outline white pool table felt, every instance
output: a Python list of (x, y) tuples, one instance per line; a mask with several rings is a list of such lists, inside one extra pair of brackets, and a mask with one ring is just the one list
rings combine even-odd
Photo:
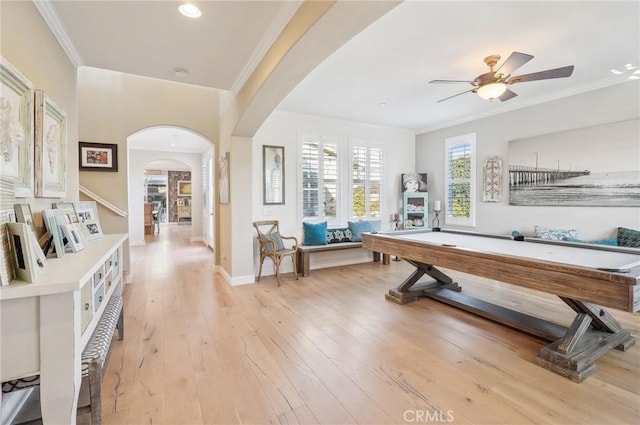
[(391, 236), (395, 238), (437, 245), (452, 245), (460, 248), (503, 255), (526, 258), (579, 266), (593, 268), (627, 269), (640, 265), (640, 254), (626, 253), (559, 245), (503, 239), (481, 236), (443, 232), (420, 232), (408, 234), (398, 234), (388, 233), (384, 236)]

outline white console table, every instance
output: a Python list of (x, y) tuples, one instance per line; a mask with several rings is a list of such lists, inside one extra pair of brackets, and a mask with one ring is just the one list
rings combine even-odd
[(0, 287), (0, 381), (3, 382), (40, 374), (40, 392), (42, 416), (44, 424), (75, 424), (81, 377), (81, 353), (98, 323), (111, 296), (122, 292), (122, 246), (128, 236), (124, 234), (116, 234), (92, 241), (81, 252), (65, 254), (63, 258), (48, 259), (46, 265), (36, 283), (26, 283), (16, 280), (7, 286)]

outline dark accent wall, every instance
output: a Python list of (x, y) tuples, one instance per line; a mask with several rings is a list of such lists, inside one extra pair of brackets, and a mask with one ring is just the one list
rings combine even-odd
[[(168, 199), (169, 209), (168, 222), (177, 222), (177, 198), (178, 200), (177, 191), (178, 181), (191, 181), (191, 171), (168, 171)], [(190, 203), (190, 197), (189, 200)]]

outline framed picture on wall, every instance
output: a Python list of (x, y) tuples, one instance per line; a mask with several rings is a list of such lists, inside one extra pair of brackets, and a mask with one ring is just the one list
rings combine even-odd
[(79, 142), (79, 167), (80, 171), (97, 171), (118, 172), (118, 159), (117, 144), (107, 144), (95, 143)]
[(427, 173), (406, 173), (401, 175), (401, 192), (427, 192)]
[(220, 204), (229, 204), (230, 202), (229, 196), (230, 190), (230, 152), (226, 152), (219, 157), (219, 200)]
[(66, 194), (66, 124), (67, 120), (66, 115), (42, 90), (35, 90), (35, 197), (45, 197), (64, 198)]
[(23, 75), (10, 63), (4, 57), (0, 57), (0, 130), (1, 134), (0, 141), (0, 173), (3, 177), (11, 179), (15, 185), (15, 198), (29, 198), (34, 196), (34, 150), (33, 123), (34, 119), (33, 102), (34, 84)]
[(178, 180), (177, 185), (178, 196), (191, 196), (192, 189), (190, 181), (179, 181)]
[(263, 145), (263, 205), (280, 205), (285, 204), (285, 196), (284, 192), (285, 182), (284, 157), (284, 147), (280, 146), (273, 146)]

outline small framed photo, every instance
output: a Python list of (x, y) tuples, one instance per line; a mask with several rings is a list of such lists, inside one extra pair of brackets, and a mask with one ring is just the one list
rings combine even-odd
[[(60, 210), (46, 209), (42, 211), (43, 220), (52, 240), (53, 248), (53, 252), (57, 258), (63, 257), (65, 252), (64, 243), (64, 235), (59, 223)], [(66, 220), (62, 221), (66, 223)]]
[(83, 239), (77, 227), (72, 224), (66, 224), (62, 226), (64, 236), (66, 237), (68, 246), (70, 247), (72, 252), (78, 252), (85, 248), (82, 241)]
[(97, 171), (118, 172), (118, 161), (117, 144), (105, 144), (95, 143), (79, 142), (79, 171)]
[(281, 205), (285, 204), (285, 194), (284, 190), (285, 186), (284, 157), (284, 146), (273, 146), (263, 145), (263, 205)]
[(39, 270), (38, 265), (31, 246), (30, 227), (24, 223), (7, 223), (12, 251), (14, 255), (15, 267), (17, 277), (21, 280), (32, 283), (37, 281)]
[(28, 203), (21, 203), (19, 204), (15, 204), (14, 207), (17, 222), (26, 224), (30, 227), (32, 231), (35, 231), (35, 227), (34, 225), (33, 218), (30, 206)]
[(77, 201), (73, 202), (73, 206), (84, 234), (87, 240), (92, 240), (101, 238), (103, 234), (100, 224), (98, 214), (97, 205), (95, 201)]
[(58, 214), (61, 214), (64, 218), (65, 223), (58, 223), (63, 224), (78, 223), (79, 219), (77, 215), (74, 207), (73, 202), (53, 202), (53, 208), (62, 211)]
[(177, 184), (178, 196), (191, 196), (192, 191), (191, 182), (192, 181), (178, 181)]

